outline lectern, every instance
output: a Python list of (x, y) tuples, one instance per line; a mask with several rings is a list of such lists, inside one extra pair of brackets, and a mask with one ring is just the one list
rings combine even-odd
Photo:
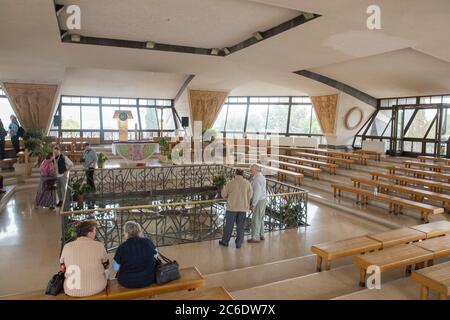
[(125, 142), (128, 141), (128, 120), (133, 119), (132, 111), (120, 110), (119, 111), (115, 111), (113, 118), (113, 119), (117, 119), (118, 123), (119, 131), (119, 141)]

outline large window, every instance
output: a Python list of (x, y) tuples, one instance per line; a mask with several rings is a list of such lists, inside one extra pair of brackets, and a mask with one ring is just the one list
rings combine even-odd
[(383, 99), (379, 101), (379, 108), (358, 133), (355, 137), (354, 143), (354, 147), (361, 147), (363, 140), (384, 141), (386, 148), (391, 154), (411, 156), (416, 156), (420, 154), (450, 157), (450, 126), (448, 122), (450, 121), (450, 95), (437, 95), (435, 96), (415, 97), (395, 98)]
[(9, 131), (8, 128), (10, 124), (10, 117), (11, 115), (15, 115), (15, 113), (9, 102), (9, 101), (1, 87), (0, 88), (0, 119), (2, 120), (4, 127), (6, 131)]
[(57, 126), (53, 125), (49, 135), (55, 136), (68, 137), (99, 137), (102, 142), (109, 142), (118, 139), (118, 125), (117, 120), (113, 118), (115, 111), (131, 111), (133, 118), (128, 120), (129, 138), (134, 140), (136, 127), (141, 137), (145, 139), (158, 135), (163, 131), (170, 135), (179, 127), (178, 120), (175, 113), (172, 100), (164, 99), (117, 98), (111, 97), (92, 97), (62, 96), (59, 107), (56, 114), (61, 117), (61, 125)]
[(213, 127), (222, 132), (252, 136), (256, 136), (268, 134), (293, 135), (304, 136), (322, 136), (321, 130), (309, 97), (229, 97), (222, 108), (215, 122)]

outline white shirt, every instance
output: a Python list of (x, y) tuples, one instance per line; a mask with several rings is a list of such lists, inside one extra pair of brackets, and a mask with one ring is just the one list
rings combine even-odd
[(266, 200), (267, 196), (266, 187), (266, 179), (262, 173), (258, 172), (251, 180), (251, 183), (253, 191), (253, 195), (252, 200), (251, 202), (253, 206), (256, 206), (258, 202), (262, 200)]

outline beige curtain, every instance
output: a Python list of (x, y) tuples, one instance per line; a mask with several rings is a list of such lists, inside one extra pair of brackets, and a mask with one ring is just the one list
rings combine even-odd
[(193, 121), (202, 121), (203, 128), (211, 128), (219, 113), (222, 107), (229, 92), (210, 91), (196, 90), (189, 90), (190, 102), (191, 109), (192, 113)]
[(320, 123), (323, 134), (335, 134), (336, 128), (337, 107), (338, 101), (338, 95), (336, 94), (334, 95), (310, 97), (312, 102), (319, 122)]

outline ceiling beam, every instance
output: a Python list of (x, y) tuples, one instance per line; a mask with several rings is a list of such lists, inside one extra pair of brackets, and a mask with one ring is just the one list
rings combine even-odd
[(174, 106), (180, 98), (183, 93), (192, 80), (195, 78), (195, 75), (188, 75), (187, 79), (185, 81), (181, 87), (173, 100), (174, 100)]
[(368, 94), (346, 84), (319, 74), (306, 70), (295, 71), (294, 73), (305, 77), (322, 83), (332, 87), (346, 93), (363, 102), (376, 108), (378, 107), (378, 99)]

